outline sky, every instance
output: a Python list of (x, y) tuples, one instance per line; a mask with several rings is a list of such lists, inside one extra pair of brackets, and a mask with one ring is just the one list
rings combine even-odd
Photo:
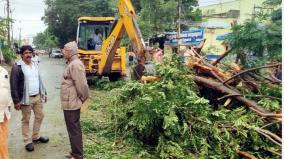
[[(15, 23), (13, 25), (13, 36), (18, 39), (20, 30), (21, 30), (21, 37), (26, 38), (30, 38), (34, 36), (38, 33), (44, 31), (46, 28), (45, 24), (41, 20), (41, 19), (44, 15), (44, 11), (45, 7), (44, 0), (10, 0), (11, 4), (12, 14), (12, 18), (15, 19)], [(231, 1), (233, 0), (199, 0), (199, 5), (202, 6), (219, 3), (222, 2)], [(6, 0), (0, 0), (0, 16), (5, 16), (6, 14), (4, 8), (6, 5)]]
[[(12, 13), (12, 17), (15, 21), (15, 23), (13, 23), (13, 34), (14, 38), (18, 39), (20, 30), (21, 30), (21, 37), (24, 38), (30, 38), (34, 36), (38, 33), (44, 31), (46, 27), (41, 19), (44, 15), (44, 11), (45, 7), (44, 0), (10, 0)], [(6, 13), (6, 9), (4, 10), (5, 5), (6, 7), (6, 0), (0, 0), (0, 16), (7, 15)]]

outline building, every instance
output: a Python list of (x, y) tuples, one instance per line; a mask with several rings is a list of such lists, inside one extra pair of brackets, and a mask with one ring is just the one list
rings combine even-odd
[(241, 24), (250, 19), (254, 18), (255, 14), (260, 11), (272, 11), (272, 8), (266, 8), (262, 6), (262, 5), (265, 0), (235, 0), (223, 2), (220, 0), (219, 3), (211, 5), (204, 6), (198, 7), (202, 10), (203, 21), (200, 25), (205, 28), (205, 37), (207, 40), (203, 50), (208, 53), (218, 54), (222, 54), (225, 50), (224, 46), (222, 46), (222, 41), (220, 37), (231, 32), (231, 27), (233, 23)]

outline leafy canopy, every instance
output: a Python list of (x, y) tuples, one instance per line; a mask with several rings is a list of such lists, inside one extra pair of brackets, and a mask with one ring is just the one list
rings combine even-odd
[(77, 21), (80, 16), (113, 16), (114, 12), (110, 6), (110, 2), (103, 0), (72, 0), (74, 1), (66, 0), (46, 0), (45, 3), (47, 7), (45, 11), (45, 15), (43, 18), (44, 22), (48, 25), (49, 32), (58, 38), (59, 46), (63, 48), (63, 45), (69, 41), (75, 40), (76, 37)]

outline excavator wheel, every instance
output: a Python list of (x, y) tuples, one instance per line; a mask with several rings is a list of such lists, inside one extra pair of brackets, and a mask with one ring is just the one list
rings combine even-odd
[(133, 72), (131, 77), (133, 77), (130, 79), (138, 80), (142, 79), (141, 78), (144, 74), (145, 67), (143, 64), (139, 64), (132, 68), (133, 69), (132, 73)]
[(118, 81), (121, 77), (121, 75), (118, 71), (117, 73), (112, 73), (107, 77), (109, 77), (109, 81), (114, 82), (114, 81)]
[(154, 76), (156, 75), (156, 71), (155, 67), (153, 63), (147, 63), (143, 64), (140, 64), (136, 65), (133, 69), (133, 75), (135, 80), (140, 80), (143, 75), (150, 76)]

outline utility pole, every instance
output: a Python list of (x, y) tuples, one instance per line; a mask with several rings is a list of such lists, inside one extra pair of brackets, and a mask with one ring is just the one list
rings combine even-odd
[(11, 24), (11, 42), (14, 49), (14, 35), (13, 24), (12, 11), (10, 8), (11, 21), (12, 19)]
[(21, 30), (22, 28), (20, 26), (19, 31), (19, 39), (18, 46), (21, 46)]
[(180, 0), (178, 0), (178, 13), (177, 28), (178, 32), (177, 33), (177, 41), (178, 53), (180, 53), (180, 39), (181, 41), (180, 34), (181, 30), (180, 26), (180, 22), (181, 10), (181, 4)]
[(22, 34), (22, 28), (20, 28), (19, 39), (19, 46), (23, 45), (22, 44), (22, 36), (21, 38)]
[(11, 44), (10, 29), (10, 2), (11, 1), (7, 0), (7, 10), (6, 8), (7, 16), (7, 25), (8, 39), (8, 45), (10, 48)]

